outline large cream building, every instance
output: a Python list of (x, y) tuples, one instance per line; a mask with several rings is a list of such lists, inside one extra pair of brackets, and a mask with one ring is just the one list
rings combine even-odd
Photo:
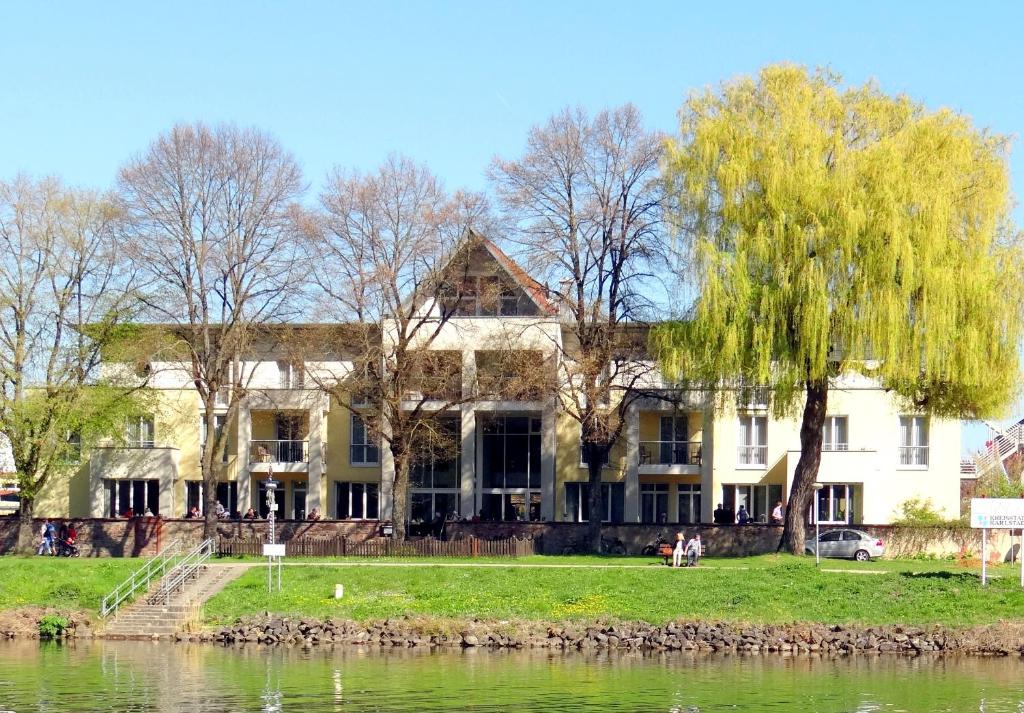
[[(270, 342), (260, 345), (242, 366), (249, 389), (233, 423), (217, 418), (228, 431), (227, 448), (216, 456), (224, 471), (216, 496), (230, 512), (241, 513), (251, 506), (266, 514), (263, 484), (270, 473), (281, 482), (278, 517), (302, 519), (315, 508), (326, 518), (388, 519), (391, 511), (393, 470), (387, 450), (371, 439), (359, 417), (314, 386), (352, 367), (344, 358), (309, 355), (300, 363)], [(766, 520), (776, 500), (786, 500), (799, 456), (799, 426), (797, 420), (772, 418), (763, 404), (724, 409), (693, 393), (671, 405), (657, 400), (639, 401), (628, 413), (624, 434), (604, 469), (605, 519), (612, 522), (710, 522), (717, 503), (735, 511), (743, 504), (757, 520)], [(460, 447), (413, 470), (409, 512), (412, 519), (429, 519), (441, 514), (488, 519), (578, 521), (586, 518), (587, 471), (580, 458), (579, 425), (556, 407), (554, 399), (471, 401), (441, 414)], [(831, 391), (820, 472), (819, 510), (822, 523), (888, 524), (907, 498), (928, 499), (945, 517), (959, 516), (960, 424), (901, 410), (890, 396), (865, 377), (849, 375)], [(174, 363), (150, 363), (149, 387), (159, 394), (154, 414), (128, 425), (125, 440), (84, 454), (81, 467), (71, 478), (54, 482), (42, 495), (38, 513), (53, 516), (108, 517), (147, 509), (166, 517), (181, 517), (192, 505), (202, 507), (199, 458), (204, 442), (199, 399), (185, 371)], [(496, 304), (465, 303), (429, 347), (461, 355), (463, 393), (470, 393), (488, 362), (488, 344), (514, 338), (516, 348), (558, 354), (569, 337), (544, 289), (491, 243), (483, 241), (472, 255), (472, 277), (505, 285)]]

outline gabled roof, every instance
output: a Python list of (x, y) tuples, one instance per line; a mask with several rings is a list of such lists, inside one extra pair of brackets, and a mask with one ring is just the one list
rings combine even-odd
[(548, 297), (548, 289), (543, 284), (529, 276), (527, 272), (514, 260), (489, 239), (475, 232), (470, 229), (467, 243), (471, 245), (475, 242), (482, 246), (495, 260), (516, 284), (520, 286), (538, 308), (542, 314), (549, 315), (557, 314), (557, 308)]

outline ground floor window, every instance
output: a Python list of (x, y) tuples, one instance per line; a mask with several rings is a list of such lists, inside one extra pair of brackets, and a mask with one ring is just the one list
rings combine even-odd
[(159, 515), (159, 483), (158, 479), (134, 480), (116, 480), (110, 479), (105, 481), (107, 508), (108, 517), (114, 518), (123, 517), (129, 514), (139, 516), (144, 515), (147, 509), (154, 515)]
[(640, 486), (640, 522), (645, 523), (668, 523), (668, 484), (642, 484)]
[[(566, 482), (565, 487), (565, 520), (571, 522), (585, 522), (589, 520), (589, 495), (590, 483)], [(611, 523), (620, 523), (624, 521), (624, 483), (602, 483), (602, 522)]]
[(732, 513), (725, 518), (730, 522), (737, 522), (741, 506), (754, 522), (767, 523), (776, 503), (783, 499), (783, 486), (779, 484), (758, 485), (738, 484), (724, 484), (723, 489), (723, 498), (722, 503), (726, 513)]
[(529, 490), (523, 489), (512, 492), (485, 492), (482, 497), (481, 518), (486, 521), (533, 521), (540, 520), (541, 510), (541, 495), (539, 490)]
[(412, 490), (410, 497), (409, 517), (411, 522), (418, 523), (432, 522), (443, 519), (453, 519), (459, 516), (460, 509), (459, 504), (461, 493), (457, 490)]
[(379, 485), (375, 483), (347, 482), (337, 482), (335, 495), (336, 515), (338, 519), (379, 519)]
[(306, 505), (307, 487), (307, 483), (303, 481), (292, 481), (292, 518), (298, 520), (305, 520), (307, 513)]
[[(818, 522), (825, 524), (849, 524), (853, 522), (856, 486), (851, 484), (826, 484), (817, 492), (817, 510)], [(815, 516), (815, 509), (813, 505), (809, 514), (809, 521), (813, 523)]]
[[(218, 482), (216, 490), (216, 499), (232, 517), (238, 517), (238, 485), (236, 481)], [(198, 508), (200, 512), (205, 512), (203, 494), (205, 490), (203, 481), (186, 481), (186, 514), (194, 507)]]
[(677, 517), (678, 522), (684, 524), (696, 524), (701, 522), (701, 484), (677, 484), (677, 491), (678, 504)]
[[(260, 517), (265, 519), (268, 517), (270, 510), (267, 503), (267, 494), (266, 481), (260, 480), (258, 483), (258, 510)], [(280, 482), (274, 493), (275, 503), (274, 511), (275, 515), (275, 519), (285, 519), (285, 494)]]

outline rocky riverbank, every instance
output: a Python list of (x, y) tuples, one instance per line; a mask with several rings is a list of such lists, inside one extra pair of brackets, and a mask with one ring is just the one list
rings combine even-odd
[(177, 641), (205, 641), (226, 644), (254, 644), (311, 647), (355, 644), (388, 647), (440, 647), (541, 648), (584, 651), (607, 650), (727, 652), (755, 654), (791, 654), (847, 655), (863, 653), (917, 655), (923, 654), (1024, 655), (1024, 624), (1010, 623), (964, 629), (937, 626), (915, 627), (898, 625), (862, 627), (835, 625), (798, 624), (764, 626), (697, 622), (681, 622), (658, 626), (640, 622), (623, 623), (551, 624), (473, 621), (457, 622), (403, 618), (367, 624), (331, 619), (326, 620), (290, 619), (271, 615), (239, 619), (235, 624), (212, 631), (176, 634)]

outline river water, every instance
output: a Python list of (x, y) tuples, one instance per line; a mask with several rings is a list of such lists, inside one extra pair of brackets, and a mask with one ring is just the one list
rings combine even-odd
[(580, 655), (535, 651), (384, 651), (351, 647), (328, 651), (253, 647), (234, 649), (203, 645), (98, 641), (64, 644), (0, 641), (0, 711), (63, 713), (167, 711), (197, 713), (229, 711), (296, 711), (302, 713), (384, 711), (737, 711), (1024, 711), (1024, 662), (1018, 659), (856, 657), (848, 659), (629, 654)]

